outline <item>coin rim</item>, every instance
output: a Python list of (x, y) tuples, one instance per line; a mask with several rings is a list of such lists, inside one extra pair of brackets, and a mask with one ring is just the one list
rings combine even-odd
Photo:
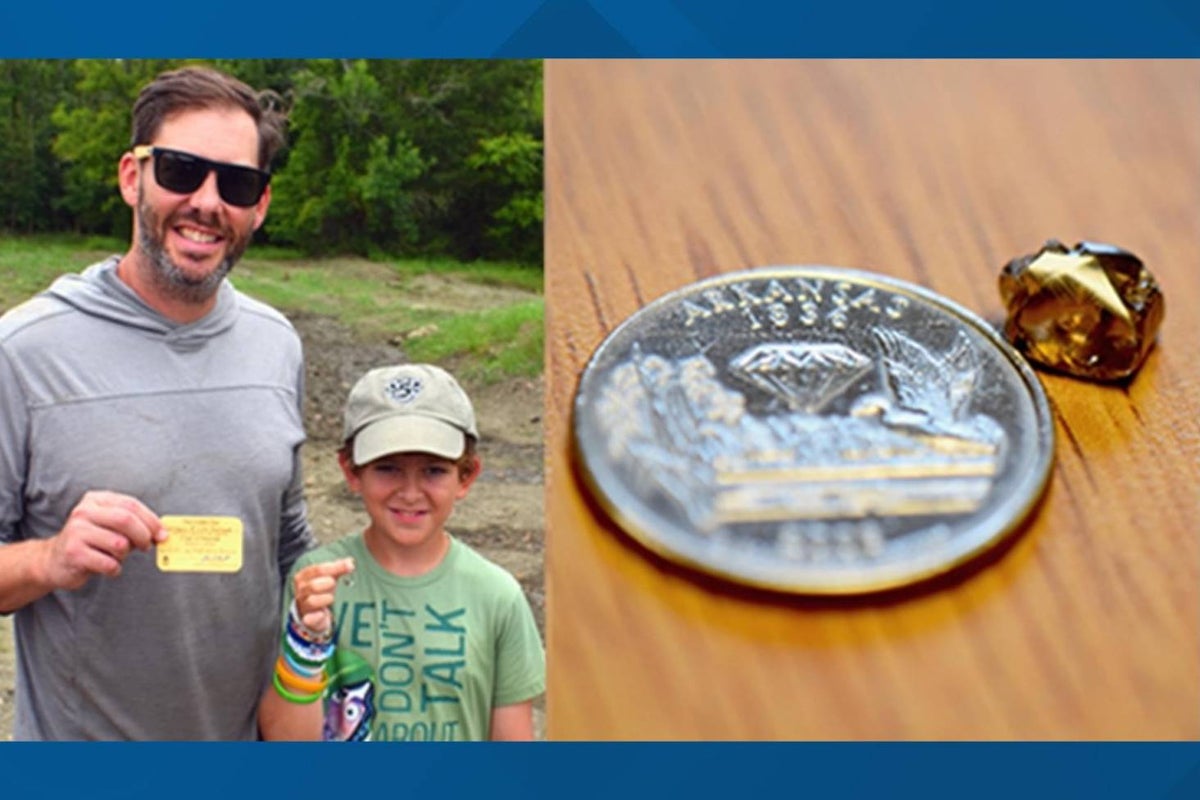
[[(581, 371), (572, 405), (570, 458), (592, 498), (623, 531), (646, 548), (673, 563), (740, 585), (797, 595), (842, 596), (870, 594), (920, 583), (953, 571), (997, 548), (1020, 529), (1047, 490), (1057, 442), (1049, 403), (1040, 380), (1025, 358), (982, 318), (956, 302), (929, 289), (898, 278), (869, 271), (825, 265), (772, 265), (720, 274), (675, 288), (633, 312), (602, 339)], [(1035, 441), (1046, 441), (1047, 447), (1038, 448), (1031, 479), (1019, 477), (1013, 495), (1023, 491), (1026, 495), (1004, 522), (988, 533), (971, 527), (964, 531), (975, 535), (954, 537), (970, 540), (945, 559), (922, 558), (906, 569), (905, 562), (839, 575), (828, 581), (807, 579), (786, 581), (762, 579), (699, 560), (666, 544), (643, 529), (629, 513), (623, 512), (598, 483), (581, 441), (583, 392), (597, 364), (617, 339), (641, 317), (653, 314), (654, 310), (711, 287), (746, 279), (763, 280), (792, 277), (819, 278), (830, 280), (851, 280), (876, 288), (913, 295), (971, 326), (1004, 355), (1024, 384), (1032, 402), (1036, 422)]]

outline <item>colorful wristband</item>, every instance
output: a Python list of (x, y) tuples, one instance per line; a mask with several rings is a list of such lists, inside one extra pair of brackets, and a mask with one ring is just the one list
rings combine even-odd
[(289, 628), (301, 639), (315, 645), (319, 645), (329, 642), (332, 638), (332, 630), (321, 632), (314, 631), (303, 623), (298, 610), (297, 602), (294, 598), (289, 608), (288, 618)]
[(295, 694), (291, 692), (284, 687), (278, 674), (273, 675), (273, 682), (276, 692), (286, 701), (296, 704), (310, 704), (320, 699), (323, 693), (315, 693), (310, 696), (304, 696)]
[(323, 693), (329, 681), (322, 670), (317, 677), (307, 677), (297, 674), (289, 669), (285, 661), (281, 657), (276, 664), (276, 675), (286, 687), (290, 690), (307, 694), (315, 692), (319, 694)]
[(321, 674), (324, 669), (324, 663), (317, 665), (307, 665), (300, 663), (290, 652), (286, 646), (281, 649), (280, 657), (284, 660), (291, 672), (302, 677), (315, 677)]
[(323, 665), (332, 654), (334, 647), (332, 642), (319, 645), (304, 641), (296, 636), (289, 628), (285, 633), (283, 640), (284, 644), (299, 663), (308, 666), (319, 667)]

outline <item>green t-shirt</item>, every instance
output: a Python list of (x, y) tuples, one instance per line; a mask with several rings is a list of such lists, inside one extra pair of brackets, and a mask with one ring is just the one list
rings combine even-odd
[[(530, 608), (515, 577), (452, 537), (445, 559), (428, 574), (404, 578), (385, 571), (370, 554), (360, 533), (318, 548), (301, 557), (294, 568), (349, 556), (355, 559), (356, 571), (338, 586), (333, 607), (337, 646), (328, 670), (332, 676), (325, 697), (325, 740), (487, 740), (493, 708), (526, 701), (543, 693), (545, 686), (544, 652)], [(293, 584), (289, 578), (285, 609), (290, 605)]]

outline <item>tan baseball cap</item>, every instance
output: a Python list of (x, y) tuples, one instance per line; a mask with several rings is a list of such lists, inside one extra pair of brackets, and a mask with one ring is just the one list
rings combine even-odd
[(475, 416), (471, 401), (453, 376), (439, 367), (427, 364), (405, 364), (374, 369), (365, 374), (351, 389), (345, 410), (343, 441), (354, 437), (353, 462), (357, 467), (389, 454), (405, 452), (429, 453), (450, 459), (457, 459), (464, 453), (466, 433), (478, 439)]

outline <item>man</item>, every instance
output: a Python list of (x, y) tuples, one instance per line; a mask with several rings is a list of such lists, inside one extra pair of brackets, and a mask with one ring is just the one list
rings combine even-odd
[[(15, 612), (17, 663), (15, 739), (248, 739), (256, 737), (255, 706), (270, 677), (278, 635), (281, 582), (298, 556), (313, 545), (305, 514), (300, 477), (302, 358), (298, 337), (281, 314), (239, 293), (224, 279), (265, 217), (270, 200), (268, 164), (282, 142), (282, 118), (244, 84), (211, 69), (189, 68), (162, 74), (142, 90), (134, 106), (132, 148), (119, 159), (120, 194), (135, 212), (130, 251), (58, 280), (48, 290), (0, 318), (0, 612)], [(204, 564), (176, 572), (156, 562), (156, 549), (173, 534), (162, 523), (165, 515), (236, 519), (242, 531), (220, 547), (225, 564), (242, 563), (237, 571), (210, 571)]]

